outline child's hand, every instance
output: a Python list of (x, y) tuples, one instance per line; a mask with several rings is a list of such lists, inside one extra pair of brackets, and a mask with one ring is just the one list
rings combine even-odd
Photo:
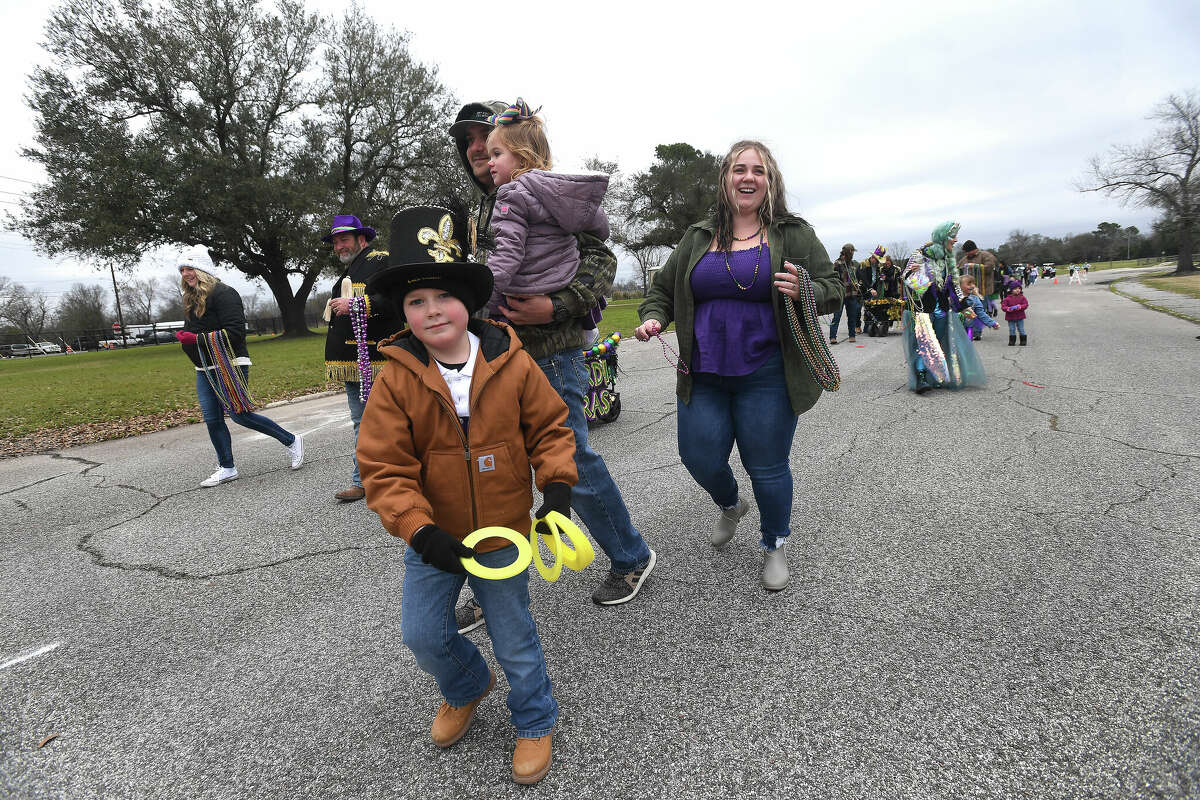
[[(569, 520), (571, 511), (571, 487), (565, 483), (556, 481), (548, 484), (543, 492), (544, 498), (543, 504), (535, 513), (535, 519), (543, 520), (551, 511), (557, 511)], [(542, 523), (538, 523), (537, 528), (538, 532), (549, 533), (549, 529)]]
[(410, 543), (414, 550), (420, 554), (423, 562), (446, 572), (456, 574), (467, 574), (461, 562), (460, 558), (472, 558), (477, 555), (474, 549), (466, 546), (450, 533), (434, 525), (425, 525), (412, 536)]

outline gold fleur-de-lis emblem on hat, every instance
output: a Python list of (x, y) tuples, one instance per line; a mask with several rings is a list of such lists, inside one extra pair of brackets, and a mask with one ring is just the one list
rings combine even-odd
[(424, 245), (433, 244), (427, 251), (435, 262), (451, 262), (462, 257), (462, 249), (457, 240), (453, 238), (453, 224), (450, 214), (445, 214), (438, 223), (438, 231), (428, 227), (420, 228), (417, 234), (418, 241)]

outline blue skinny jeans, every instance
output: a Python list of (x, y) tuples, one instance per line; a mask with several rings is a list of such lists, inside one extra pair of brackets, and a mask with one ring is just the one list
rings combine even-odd
[[(203, 372), (196, 371), (196, 387), (203, 418), (207, 426), (209, 435), (218, 457), (218, 464), (225, 469), (235, 467), (230, 433), (225, 421), (225, 411)], [(228, 414), (230, 419), (242, 426), (272, 437), (289, 447), (295, 440), (295, 436), (267, 417), (253, 413)], [(249, 366), (239, 366), (244, 379), (248, 382)]]
[(789, 536), (793, 490), (789, 459), (798, 417), (792, 410), (784, 378), (782, 355), (778, 352), (748, 376), (729, 377), (708, 373), (694, 373), (689, 403), (678, 400), (678, 438), (681, 460), (687, 470), (718, 506), (729, 508), (737, 504), (738, 487), (729, 463), (733, 445), (737, 444), (740, 459), (749, 476), (760, 515), (761, 545), (768, 550), (775, 550), (779, 540)]

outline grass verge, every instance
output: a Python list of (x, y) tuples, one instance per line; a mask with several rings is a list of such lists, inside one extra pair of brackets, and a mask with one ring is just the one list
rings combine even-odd
[[(195, 387), (195, 370), (177, 345), (165, 344), (59, 356), (0, 360), (0, 457), (9, 457), (141, 434), (201, 421)], [(247, 340), (252, 359), (250, 392), (260, 405), (330, 389), (341, 389), (341, 383), (326, 384), (324, 373), (324, 335), (316, 335), (299, 339), (252, 335)], [(599, 328), (604, 337), (617, 330), (631, 340), (638, 321), (636, 309), (641, 300), (628, 300), (611, 303)]]
[[(163, 344), (118, 350), (0, 361), (0, 418), (4, 422), (0, 440), (0, 456), (23, 454), (56, 447), (122, 437), (200, 421), (195, 386), (196, 371), (177, 345)], [(252, 361), (250, 391), (260, 405), (329, 388), (324, 379), (324, 336), (295, 339), (276, 337), (247, 337)]]
[(1152, 288), (1175, 293), (1194, 298), (1200, 299), (1200, 274), (1194, 275), (1147, 278), (1139, 281), (1147, 286)]
[(1109, 285), (1109, 291), (1120, 296), (1138, 303), (1149, 309), (1200, 325), (1200, 319), (1184, 313), (1151, 302), (1138, 295), (1122, 290), (1120, 284), (1130, 281), (1137, 283), (1149, 284), (1149, 280), (1169, 279), (1170, 278), (1148, 279), (1127, 278), (1115, 281)]
[(598, 326), (602, 337), (610, 335), (613, 331), (619, 331), (623, 338), (632, 339), (634, 330), (640, 323), (637, 313), (637, 308), (642, 300), (623, 300), (610, 303), (603, 313), (604, 318)]
[[(58, 356), (0, 360), (0, 457), (8, 457), (135, 435), (201, 421), (195, 388), (195, 370), (178, 345), (165, 344)], [(341, 388), (341, 384), (327, 384), (324, 375), (324, 335), (316, 335), (299, 339), (251, 335), (247, 340), (252, 361), (250, 394), (261, 405), (325, 390)], [(613, 302), (599, 328), (604, 337), (617, 330), (630, 339), (638, 322), (636, 310), (639, 300)]]

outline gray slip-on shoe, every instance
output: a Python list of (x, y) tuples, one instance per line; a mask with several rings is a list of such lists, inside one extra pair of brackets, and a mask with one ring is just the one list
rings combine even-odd
[(776, 550), (764, 552), (764, 558), (762, 578), (763, 587), (769, 591), (780, 591), (786, 587), (790, 579), (788, 564), (784, 546), (778, 546)]
[(733, 538), (740, 520), (748, 513), (749, 505), (747, 501), (739, 495), (735, 506), (728, 509), (722, 507), (709, 537), (711, 544), (715, 547), (720, 547), (726, 544)]

